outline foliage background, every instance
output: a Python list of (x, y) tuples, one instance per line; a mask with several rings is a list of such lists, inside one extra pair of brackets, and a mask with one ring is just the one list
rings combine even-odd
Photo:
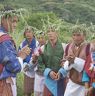
[[(14, 39), (16, 42), (16, 43), (18, 47), (23, 38), (24, 27), (27, 25), (29, 25), (33, 27), (35, 32), (36, 33), (40, 31), (44, 31), (45, 33), (45, 28), (46, 28), (48, 24), (54, 24), (61, 30), (58, 30), (59, 37), (60, 41), (65, 42), (67, 42), (71, 40), (71, 28), (77, 24), (83, 24), (87, 26), (83, 27), (87, 30), (87, 37), (88, 41), (95, 37), (95, 4), (95, 0), (0, 0), (0, 9), (1, 9), (5, 6), (11, 6), (17, 9), (19, 8), (23, 8), (26, 9), (25, 13), (21, 15), (19, 25), (18, 23), (18, 27), (15, 33), (12, 34)], [(23, 75), (21, 72), (18, 76), (17, 80), (18, 92), (18, 96), (23, 96)]]

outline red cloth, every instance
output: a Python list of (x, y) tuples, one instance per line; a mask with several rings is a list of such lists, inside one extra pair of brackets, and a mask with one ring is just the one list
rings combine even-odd
[(90, 78), (95, 78), (95, 72), (90, 70), (89, 69), (91, 65), (91, 61), (92, 63), (91, 59), (91, 55), (89, 55), (86, 60), (84, 69), (87, 73)]
[(4, 65), (0, 64), (0, 75), (3, 70), (3, 66)]
[(6, 83), (6, 82), (5, 78), (4, 80), (0, 80), (0, 96), (13, 96), (11, 87), (10, 83)]
[(11, 40), (11, 37), (7, 34), (5, 34), (1, 36), (0, 39), (0, 43), (5, 42), (3, 41)]
[(51, 92), (50, 92), (46, 86), (44, 84), (44, 91), (43, 96), (52, 96)]

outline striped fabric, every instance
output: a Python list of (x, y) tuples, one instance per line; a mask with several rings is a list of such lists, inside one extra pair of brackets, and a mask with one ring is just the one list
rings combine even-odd
[(31, 78), (25, 75), (24, 76), (24, 93), (27, 94), (35, 92), (34, 91), (34, 78)]
[(13, 96), (12, 93), (11, 84), (10, 83), (6, 83), (6, 80), (0, 80), (0, 96)]

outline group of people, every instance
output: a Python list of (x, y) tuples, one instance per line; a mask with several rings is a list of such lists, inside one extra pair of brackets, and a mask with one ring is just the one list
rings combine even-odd
[(18, 19), (19, 18), (15, 15), (11, 15), (9, 14), (10, 13), (6, 14), (1, 17), (0, 36), (0, 96), (17, 96), (16, 83), (16, 74), (22, 71), (24, 74), (24, 96), (30, 96), (34, 93), (34, 96), (94, 96), (95, 94), (95, 79), (94, 81), (95, 75), (95, 40), (90, 41), (92, 42), (87, 43), (86, 40), (86, 30), (81, 29), (81, 27), (77, 26), (73, 29), (72, 36), (72, 40), (67, 44), (61, 42), (58, 38), (58, 33), (54, 28), (50, 26), (47, 31), (47, 34), (48, 40), (45, 40), (45, 38), (43, 32), (39, 33), (40, 34), (36, 37), (33, 30), (29, 25), (26, 29), (25, 27), (24, 35), (24, 39), (21, 43), (18, 50), (17, 49), (15, 43), (9, 33), (9, 31), (13, 32), (17, 25)]

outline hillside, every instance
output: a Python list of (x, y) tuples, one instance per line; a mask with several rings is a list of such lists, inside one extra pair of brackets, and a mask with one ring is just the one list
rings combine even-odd
[(17, 8), (21, 8), (20, 7), (28, 9), (31, 12), (51, 12), (51, 11), (55, 13), (58, 16), (63, 19), (67, 22), (72, 23), (76, 23), (77, 19), (80, 23), (84, 23), (88, 24), (92, 22), (94, 25), (95, 23), (95, 0), (0, 0), (0, 8), (2, 8), (4, 4), (5, 5), (9, 5), (13, 6)]
[[(12, 36), (14, 40), (16, 43), (17, 47), (19, 46), (23, 38), (23, 34), (25, 25), (26, 23), (34, 28), (34, 29), (36, 28), (38, 29), (33, 31), (36, 32), (45, 32), (49, 21), (55, 24), (60, 30), (58, 31), (59, 39), (62, 42), (68, 43), (71, 39), (71, 29), (75, 24), (77, 22), (82, 23), (86, 23), (87, 25), (85, 28), (82, 24), (82, 28), (89, 29), (90, 29), (89, 34), (87, 32), (87, 40), (89, 41), (94, 38), (95, 40), (95, 0), (0, 0), (0, 9), (2, 9), (5, 5), (12, 6), (15, 8), (24, 8), (28, 10), (29, 11), (25, 13), (31, 13), (24, 16), (23, 17), (21, 13), (21, 17), (19, 21), (20, 21), (17, 27), (17, 28), (16, 32), (13, 32)], [(16, 96), (24, 96), (23, 87), (23, 83), (24, 77), (22, 73), (20, 73), (17, 78), (17, 87), (18, 95)], [(91, 22), (94, 23), (90, 27), (88, 26)], [(48, 17), (50, 18), (47, 18)]]

